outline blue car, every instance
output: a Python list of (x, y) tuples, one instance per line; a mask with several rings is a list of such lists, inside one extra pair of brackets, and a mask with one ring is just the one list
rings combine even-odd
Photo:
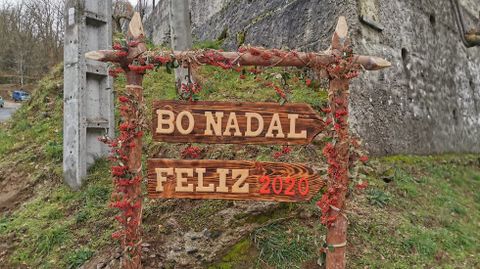
[(15, 102), (26, 101), (30, 99), (30, 97), (29, 93), (25, 92), (26, 91), (22, 91), (18, 90), (20, 91), (14, 91), (12, 94), (12, 98)]

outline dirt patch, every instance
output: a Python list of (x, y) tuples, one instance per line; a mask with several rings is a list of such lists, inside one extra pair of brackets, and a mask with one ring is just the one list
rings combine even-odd
[[(17, 217), (22, 218), (15, 213), (20, 212), (24, 209), (25, 203), (38, 197), (41, 187), (50, 190), (54, 188), (55, 181), (50, 177), (42, 183), (35, 178), (35, 174), (24, 172), (17, 172), (25, 167), (20, 165), (22, 161), (8, 161), (0, 164), (0, 219), (6, 220), (4, 227), (0, 226), (0, 230), (7, 228), (0, 233), (0, 269), (21, 268), (38, 268), (31, 265), (22, 264), (12, 258), (16, 251), (27, 249), (24, 243), (34, 244), (38, 238), (27, 236), (28, 232), (28, 225), (19, 227), (10, 226), (10, 221), (14, 221)], [(45, 228), (50, 228), (55, 226), (45, 223), (39, 223), (39, 225)], [(47, 206), (48, 202), (45, 198), (41, 200)], [(32, 216), (33, 219), (39, 216)]]
[(5, 213), (13, 210), (31, 197), (33, 192), (33, 186), (32, 182), (28, 179), (28, 175), (11, 171), (14, 169), (7, 169), (9, 170), (0, 172), (0, 213)]
[[(216, 261), (243, 238), (262, 225), (262, 222), (258, 222), (250, 216), (263, 216), (273, 214), (279, 207), (278, 203), (262, 202), (234, 202), (219, 210), (216, 203), (210, 202), (211, 208), (206, 208), (207, 203), (199, 201), (177, 200), (167, 200), (163, 201), (154, 201), (152, 207), (163, 210), (163, 214), (156, 211), (145, 212), (142, 250), (142, 263), (145, 269), (162, 268), (205, 268)], [(87, 269), (94, 268), (115, 268), (121, 260), (121, 251), (116, 244), (100, 251), (81, 268)], [(199, 221), (204, 218), (208, 219), (213, 223), (203, 223), (194, 229), (189, 221)], [(168, 209), (176, 209), (169, 213)], [(199, 214), (204, 216), (198, 218)]]

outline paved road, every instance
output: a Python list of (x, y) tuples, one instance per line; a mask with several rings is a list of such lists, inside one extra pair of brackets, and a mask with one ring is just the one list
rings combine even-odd
[(21, 105), (20, 103), (16, 103), (7, 101), (5, 101), (5, 106), (2, 108), (0, 108), (0, 122), (2, 122), (8, 120), (11, 116)]

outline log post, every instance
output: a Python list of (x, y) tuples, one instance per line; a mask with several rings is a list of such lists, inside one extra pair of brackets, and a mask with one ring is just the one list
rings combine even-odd
[[(133, 216), (132, 220), (137, 222), (132, 224), (125, 235), (126, 247), (122, 264), (122, 267), (126, 269), (137, 269), (142, 268), (141, 261), (141, 245), (142, 241), (141, 233), (142, 211), (142, 190), (141, 185), (143, 180), (142, 169), (142, 136), (136, 136), (132, 139), (135, 146), (130, 149), (127, 165), (131, 174), (141, 179), (127, 189), (127, 197), (131, 198), (131, 204), (136, 204), (140, 207), (133, 207)], [(138, 43), (133, 46), (128, 45), (128, 52), (127, 61), (121, 65), (125, 71), (127, 82), (125, 94), (131, 98), (130, 106), (123, 121), (136, 126), (141, 129), (144, 122), (143, 108), (144, 106), (143, 89), (142, 85), (144, 73), (131, 71), (127, 63), (131, 63), (147, 50), (144, 40), (144, 34), (143, 27), (139, 13), (135, 13), (130, 23), (127, 35), (127, 42)]]
[[(333, 186), (338, 187), (339, 191), (337, 195), (337, 207), (339, 210), (335, 209), (331, 210), (329, 217), (333, 217), (335, 220), (331, 225), (327, 226), (327, 235), (326, 239), (327, 249), (327, 254), (326, 265), (327, 269), (344, 269), (346, 264), (345, 256), (346, 252), (345, 250), (346, 246), (348, 221), (344, 213), (346, 196), (348, 189), (349, 179), (348, 175), (350, 143), (349, 138), (349, 130), (348, 117), (345, 117), (343, 122), (337, 131), (336, 140), (334, 147), (337, 157), (338, 172), (339, 178), (329, 178), (327, 187)], [(348, 111), (349, 85), (349, 80), (343, 79), (334, 79), (330, 81), (329, 96), (329, 100), (332, 116), (339, 111)], [(337, 100), (344, 100), (344, 104), (336, 104)]]
[[(344, 213), (346, 194), (348, 190), (349, 180), (348, 172), (349, 168), (350, 139), (349, 134), (348, 112), (349, 100), (349, 79), (341, 76), (330, 76), (329, 91), (329, 104), (334, 125), (335, 132), (333, 150), (335, 157), (335, 162), (329, 162), (329, 169), (334, 172), (330, 173), (327, 188), (336, 192), (333, 205), (329, 204), (330, 208), (328, 215), (328, 219), (332, 222), (327, 224), (326, 250), (327, 254), (326, 259), (326, 269), (344, 269), (346, 265), (345, 259), (348, 221)], [(340, 17), (332, 39), (332, 47), (333, 53), (344, 57), (345, 51), (349, 49), (348, 30), (347, 24), (344, 17)]]
[[(122, 268), (129, 269), (136, 269), (141, 268), (141, 245), (142, 241), (141, 236), (142, 208), (142, 190), (141, 186), (142, 180), (140, 180), (127, 189), (127, 197), (131, 197), (131, 204), (137, 204), (140, 206), (133, 208), (133, 214), (135, 217), (131, 219), (138, 222), (131, 225), (125, 236), (125, 247)], [(129, 168), (131, 174), (135, 174), (138, 178), (143, 179), (142, 170), (142, 137), (136, 136), (133, 140), (135, 147), (130, 149), (127, 165)], [(129, 70), (126, 75), (127, 79), (126, 94), (132, 97), (133, 105), (134, 103), (143, 104), (143, 91), (142, 84), (143, 76)], [(136, 108), (132, 107), (128, 116), (126, 117), (125, 122), (138, 122), (141, 120), (138, 116), (142, 108)], [(128, 217), (125, 221), (129, 222)]]
[[(142, 140), (144, 124), (144, 103), (142, 83), (145, 70), (138, 70), (135, 64), (144, 64), (143, 53), (147, 51), (144, 41), (144, 31), (139, 12), (135, 13), (129, 25), (127, 36), (127, 46), (120, 50), (90, 52), (85, 55), (89, 59), (117, 63), (126, 75), (127, 83), (125, 91), (119, 100), (122, 104), (121, 109), (120, 135), (117, 139), (104, 139), (112, 148), (112, 158), (116, 165), (112, 169), (113, 180), (115, 184), (115, 190), (112, 195), (112, 206), (119, 209), (122, 213), (115, 218), (121, 223), (122, 229), (112, 235), (120, 240), (123, 248), (122, 269), (137, 269), (142, 268), (141, 261), (141, 246), (142, 242), (141, 235), (142, 209), (142, 190), (141, 185), (143, 181), (142, 166)], [(94, 57), (98, 55), (101, 59)], [(104, 57), (109, 55), (113, 57)]]

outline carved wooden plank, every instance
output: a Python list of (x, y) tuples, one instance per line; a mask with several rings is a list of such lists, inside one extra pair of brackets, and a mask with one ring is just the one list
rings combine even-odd
[(184, 160), (162, 159), (148, 159), (148, 198), (179, 198), (202, 199), (247, 200), (291, 202), (308, 201), (326, 184), (311, 168), (301, 164), (294, 164), (270, 162), (207, 160)]
[(200, 143), (233, 144), (307, 144), (324, 128), (324, 123), (319, 115), (307, 104), (296, 104), (260, 103), (209, 102), (205, 101), (198, 102), (170, 101), (154, 101), (152, 132), (154, 140), (166, 142), (183, 143), (195, 142)]

